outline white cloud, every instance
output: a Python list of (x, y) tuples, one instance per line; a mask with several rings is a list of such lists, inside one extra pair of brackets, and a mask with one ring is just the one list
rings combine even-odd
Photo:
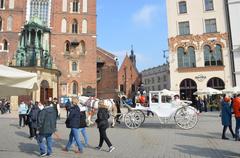
[(154, 5), (144, 5), (142, 8), (135, 13), (134, 13), (132, 17), (133, 21), (137, 24), (139, 24), (147, 26), (151, 25), (154, 20), (155, 16), (156, 17), (158, 9), (158, 7)]

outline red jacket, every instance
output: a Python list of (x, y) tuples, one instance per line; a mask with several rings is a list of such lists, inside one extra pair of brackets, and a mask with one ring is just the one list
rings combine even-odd
[(233, 102), (233, 111), (235, 115), (235, 117), (240, 118), (240, 97), (238, 97), (234, 99)]

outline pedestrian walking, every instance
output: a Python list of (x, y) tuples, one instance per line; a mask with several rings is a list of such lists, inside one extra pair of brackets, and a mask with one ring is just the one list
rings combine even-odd
[(99, 101), (98, 105), (98, 109), (97, 118), (95, 122), (97, 123), (97, 127), (99, 128), (99, 133), (100, 137), (99, 144), (96, 148), (96, 149), (101, 150), (102, 148), (102, 147), (104, 140), (107, 144), (109, 148), (108, 152), (112, 152), (115, 148), (111, 143), (107, 136), (106, 131), (107, 128), (109, 128), (108, 118), (110, 117), (108, 110), (106, 105), (105, 105), (103, 100)]
[(86, 110), (87, 110), (86, 106), (79, 105), (80, 111), (80, 131), (84, 139), (84, 145), (85, 147), (89, 146), (88, 141), (88, 136), (86, 130), (87, 125), (86, 120)]
[(52, 104), (55, 110), (56, 110), (57, 116), (56, 116), (58, 120), (60, 119), (60, 115), (61, 111), (60, 110), (60, 106), (58, 102), (58, 99), (56, 98), (54, 98)]
[(26, 123), (27, 119), (26, 117), (28, 109), (28, 106), (23, 102), (25, 101), (22, 101), (19, 106), (18, 110), (19, 116), (19, 128), (24, 127)]
[(235, 140), (238, 141), (240, 140), (239, 134), (240, 124), (240, 94), (238, 94), (236, 98), (233, 99), (234, 103), (233, 104), (233, 109), (235, 116), (236, 121), (235, 134)]
[(231, 101), (231, 98), (227, 96), (225, 96), (225, 97), (221, 104), (222, 107), (220, 108), (222, 109), (221, 114), (221, 119), (223, 127), (222, 138), (223, 139), (230, 139), (228, 138), (227, 138), (225, 134), (227, 129), (227, 127), (228, 127), (234, 139), (235, 135), (232, 128), (232, 109), (230, 101)]
[[(38, 138), (37, 138), (40, 149), (40, 156), (51, 156), (52, 152), (52, 135), (56, 130), (56, 110), (49, 104), (45, 104), (45, 107), (39, 112), (38, 119), (38, 129), (39, 135), (38, 133)], [(46, 146), (47, 144), (47, 152), (46, 149), (45, 145)], [(46, 144), (45, 143), (44, 139), (46, 140)]]
[(34, 105), (33, 105), (29, 114), (29, 123), (30, 133), (30, 137), (28, 138), (33, 139), (35, 137), (37, 137), (37, 124), (38, 114), (40, 110), (38, 106), (39, 103), (37, 102), (36, 101)]
[(81, 123), (80, 110), (80, 109), (78, 105), (79, 103), (79, 99), (77, 97), (73, 97), (72, 100), (72, 106), (69, 111), (70, 111), (66, 121), (65, 123), (66, 123), (67, 128), (71, 128), (70, 135), (69, 133), (69, 138), (68, 142), (66, 146), (63, 150), (64, 151), (69, 151), (74, 141), (75, 140), (78, 147), (78, 150), (74, 152), (77, 153), (83, 153), (83, 146), (80, 140), (79, 130), (81, 126), (80, 121)]

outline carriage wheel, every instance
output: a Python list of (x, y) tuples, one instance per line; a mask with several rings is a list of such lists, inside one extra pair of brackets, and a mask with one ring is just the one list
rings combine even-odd
[(135, 111), (131, 111), (129, 112), (125, 115), (124, 120), (126, 126), (131, 129), (135, 129), (141, 126), (142, 122), (142, 114), (141, 116), (140, 112)]
[(141, 126), (145, 121), (145, 114), (140, 110), (135, 110), (135, 112), (139, 114), (141, 119)]
[(178, 109), (175, 114), (175, 121), (177, 125), (178, 126), (183, 129), (187, 130), (188, 129), (194, 128), (196, 125), (198, 121), (198, 117), (197, 113), (193, 108), (187, 107), (183, 107), (179, 109)]

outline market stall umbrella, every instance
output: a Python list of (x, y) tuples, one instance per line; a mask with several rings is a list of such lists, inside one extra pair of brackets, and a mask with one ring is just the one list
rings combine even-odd
[(206, 88), (201, 90), (199, 90), (193, 93), (195, 95), (212, 95), (217, 94), (221, 94), (223, 93), (219, 90), (209, 87)]
[(164, 96), (172, 96), (177, 95), (177, 93), (166, 89), (164, 89), (160, 91), (160, 94)]
[(232, 88), (227, 88), (221, 91), (225, 94), (240, 94), (240, 87), (230, 87)]
[(11, 96), (28, 95), (33, 91), (38, 89), (37, 82), (37, 75), (36, 73), (32, 73), (14, 68), (8, 67), (4, 65), (0, 65), (0, 96)]

